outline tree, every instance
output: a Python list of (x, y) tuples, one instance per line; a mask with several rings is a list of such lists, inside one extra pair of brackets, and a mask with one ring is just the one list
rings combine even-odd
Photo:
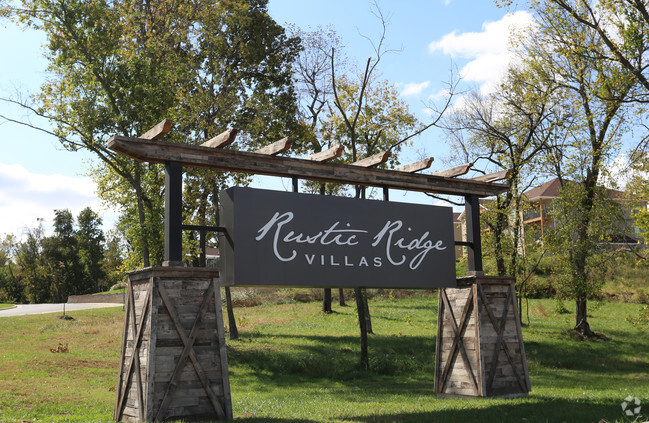
[(15, 235), (8, 235), (0, 240), (0, 301), (7, 302), (21, 303), (25, 302), (25, 289), (22, 278), (20, 274), (20, 269), (15, 262), (16, 251), (18, 244)]
[[(606, 245), (607, 241), (616, 240), (620, 233), (627, 233), (624, 223), (624, 214), (620, 203), (614, 199), (611, 191), (600, 186), (596, 187), (592, 200), (587, 201), (586, 197), (590, 195), (585, 184), (565, 181), (558, 199), (554, 200), (552, 214), (556, 226), (547, 234), (548, 244), (554, 255), (558, 278), (558, 292), (561, 297), (573, 299), (584, 302), (597, 298), (606, 279), (606, 265), (610, 249)], [(583, 330), (589, 322), (576, 321), (576, 330), (584, 336), (593, 336), (593, 334)], [(579, 262), (580, 255), (584, 255), (583, 250), (588, 252), (583, 263)], [(582, 226), (587, 219), (588, 225), (585, 237)]]
[(42, 224), (42, 219), (39, 219), (39, 225), (35, 228), (27, 229), (26, 239), (18, 244), (16, 251), (16, 262), (20, 269), (21, 277), (25, 287), (25, 297), (31, 303), (41, 303), (49, 301), (50, 293), (46, 270), (42, 253), (42, 242), (44, 238), (44, 232)]
[(77, 289), (83, 293), (91, 293), (96, 291), (103, 282), (106, 274), (103, 264), (105, 253), (105, 249), (104, 245), (105, 239), (104, 233), (101, 229), (102, 219), (88, 207), (81, 211), (77, 218), (77, 222), (78, 228), (76, 232), (76, 236), (78, 245), (78, 258), (82, 273), (82, 278), (78, 283)]
[(160, 166), (139, 163), (108, 150), (105, 143), (111, 135), (138, 136), (163, 119), (170, 118), (176, 122), (178, 130), (168, 138), (172, 141), (199, 142), (220, 132), (229, 124), (242, 130), (241, 143), (254, 145), (274, 137), (295, 123), (294, 94), (290, 83), (291, 61), (298, 48), (298, 40), (286, 38), (283, 29), (266, 14), (266, 0), (229, 0), (180, 4), (170, 0), (148, 2), (67, 0), (62, 2), (47, 0), (24, 0), (19, 8), (4, 10), (22, 21), (46, 34), (50, 77), (30, 103), (11, 99), (50, 121), (54, 129), (39, 128), (56, 136), (70, 150), (87, 149), (99, 159), (94, 172), (100, 186), (99, 195), (121, 211), (120, 223), (129, 242), (131, 259), (146, 267), (162, 262), (162, 171)]
[(561, 126), (565, 124), (566, 118), (557, 85), (544, 83), (530, 68), (512, 66), (494, 93), (484, 94), (474, 90), (464, 97), (465, 101), (443, 120), (456, 157), (463, 163), (474, 163), (474, 168), (481, 167), (483, 172), (509, 170), (506, 182), (512, 187), (507, 192), (498, 196), (486, 206), (487, 211), (483, 215), (483, 220), (490, 230), (485, 238), (485, 252), (493, 252), (496, 265), (496, 272), (500, 275), (517, 275), (519, 269), (517, 263), (522, 222), (520, 218), (523, 206), (522, 195), (531, 178), (531, 171), (544, 153), (556, 148)]
[(600, 59), (605, 54), (605, 42), (597, 32), (590, 31), (575, 22), (571, 14), (551, 0), (542, 0), (534, 3), (538, 18), (538, 29), (533, 32), (527, 48), (528, 55), (527, 64), (548, 84), (555, 84), (561, 91), (567, 108), (571, 108), (575, 116), (573, 124), (567, 129), (570, 142), (562, 147), (561, 155), (551, 157), (553, 167), (561, 171), (561, 178), (568, 177), (577, 183), (581, 191), (575, 198), (575, 214), (570, 214), (575, 231), (572, 236), (572, 242), (566, 245), (568, 275), (574, 288), (570, 297), (576, 301), (576, 319), (575, 330), (583, 336), (593, 336), (587, 317), (587, 304), (595, 286), (584, 283), (589, 278), (589, 264), (594, 252), (591, 248), (591, 237), (599, 235), (593, 228), (597, 206), (597, 185), (608, 157), (617, 151), (619, 139), (629, 118), (625, 105), (636, 82), (630, 75), (628, 70), (617, 63)]

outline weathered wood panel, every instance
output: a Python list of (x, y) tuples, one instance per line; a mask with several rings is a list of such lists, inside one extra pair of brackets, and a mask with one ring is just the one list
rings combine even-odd
[(120, 366), (120, 372), (114, 420), (129, 422), (179, 420), (223, 420), (232, 418), (232, 413), (221, 307), (220, 290), (217, 281), (218, 272), (212, 269), (181, 269), (164, 267), (145, 269), (130, 273), (129, 278), (129, 293)]
[(458, 288), (440, 289), (439, 294), (438, 323), (435, 376), (435, 390), (440, 395), (488, 396), (512, 396), (525, 395), (531, 390), (521, 329), (516, 308), (516, 298), (513, 279), (493, 277), (473, 277), (468, 279), (464, 278), (458, 280)]

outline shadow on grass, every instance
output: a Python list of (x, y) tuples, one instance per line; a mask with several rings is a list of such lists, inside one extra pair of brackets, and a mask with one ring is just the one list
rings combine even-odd
[[(590, 403), (586, 401), (573, 401), (541, 397), (525, 399), (523, 403), (503, 400), (496, 404), (490, 405), (491, 400), (485, 399), (457, 400), (431, 398), (431, 401), (452, 401), (451, 407), (429, 412), (389, 414), (370, 416), (359, 416), (343, 417), (348, 421), (372, 423), (413, 422), (514, 422), (587, 422), (624, 420), (618, 402), (603, 403)], [(465, 401), (467, 404), (460, 404), (459, 401)]]
[(332, 380), (347, 380), (361, 378), (370, 378), (377, 375), (410, 374), (423, 371), (432, 382), (434, 362), (435, 337), (409, 336), (386, 336), (374, 335), (369, 340), (370, 372), (359, 370), (360, 348), (358, 337), (340, 336), (267, 335), (253, 332), (245, 334), (239, 341), (229, 344), (228, 358), (230, 363), (230, 372), (236, 374), (236, 366), (250, 367), (260, 378), (274, 379), (287, 376), (324, 378)]

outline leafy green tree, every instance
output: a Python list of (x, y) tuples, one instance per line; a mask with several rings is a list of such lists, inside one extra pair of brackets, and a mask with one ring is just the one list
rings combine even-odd
[[(554, 201), (551, 214), (555, 222), (554, 228), (548, 232), (547, 240), (554, 257), (559, 286), (558, 292), (561, 298), (577, 299), (579, 301), (598, 299), (607, 275), (607, 264), (610, 248), (605, 243), (615, 240), (628, 231), (624, 224), (624, 215), (621, 203), (613, 198), (610, 190), (600, 187), (595, 187), (595, 193), (591, 201), (586, 201), (589, 194), (584, 183), (567, 182), (563, 186), (558, 199)], [(588, 323), (577, 321), (576, 328)], [(588, 223), (586, 231), (581, 225)], [(581, 261), (585, 255), (585, 261)], [(590, 334), (580, 332), (584, 335)]]
[(568, 276), (575, 288), (571, 296), (576, 302), (576, 316), (575, 330), (584, 336), (594, 336), (588, 321), (587, 304), (597, 287), (583, 282), (588, 280), (589, 262), (593, 257), (592, 238), (600, 235), (593, 229), (596, 216), (598, 184), (607, 160), (619, 150), (619, 140), (632, 116), (628, 114), (627, 101), (636, 81), (630, 77), (629, 71), (615, 62), (601, 60), (605, 52), (605, 42), (598, 33), (590, 31), (575, 22), (570, 12), (558, 6), (551, 0), (534, 1), (538, 25), (527, 46), (528, 64), (547, 84), (557, 84), (567, 107), (574, 113), (574, 120), (566, 129), (570, 142), (563, 145), (560, 155), (551, 156), (550, 165), (559, 171), (559, 178), (574, 180), (580, 188), (573, 202), (575, 212), (568, 215), (572, 220), (571, 226), (574, 230), (571, 243), (565, 245), (568, 262)]
[[(294, 94), (291, 84), (291, 61), (299, 46), (299, 40), (287, 38), (282, 28), (269, 17), (266, 10), (266, 0), (224, 0), (216, 2), (200, 1), (180, 4), (171, 0), (158, 0), (151, 2), (65, 0), (23, 0), (18, 8), (4, 10), (29, 25), (45, 33), (49, 77), (39, 93), (32, 97), (32, 104), (20, 103), (50, 121), (54, 127), (53, 134), (70, 150), (87, 149), (98, 157), (93, 174), (98, 180), (100, 196), (118, 209), (122, 216), (120, 223), (130, 245), (129, 260), (145, 267), (162, 262), (162, 170), (160, 166), (137, 163), (107, 149), (106, 142), (111, 135), (138, 136), (163, 119), (169, 118), (177, 123), (177, 130), (167, 138), (171, 141), (201, 142), (231, 125), (241, 130), (240, 145), (262, 144), (296, 127)], [(188, 172), (188, 184), (194, 177)]]
[(114, 230), (107, 232), (106, 237), (104, 255), (102, 263), (103, 272), (105, 276), (104, 282), (100, 289), (103, 291), (110, 289), (115, 284), (126, 281), (125, 271), (128, 270), (125, 266), (124, 261), (124, 250), (123, 241), (118, 232)]
[(54, 234), (43, 239), (42, 246), (43, 265), (46, 271), (46, 278), (50, 293), (49, 300), (56, 302), (66, 302), (69, 295), (88, 293), (78, 285), (84, 281), (82, 268), (79, 258), (79, 244), (74, 227), (74, 218), (69, 210), (55, 210), (54, 227)]
[(8, 235), (0, 240), (0, 301), (7, 302), (22, 303), (26, 301), (25, 294), (25, 289), (20, 272), (20, 268), (16, 265), (15, 260), (16, 251), (18, 244), (15, 235)]
[(82, 279), (76, 283), (76, 289), (82, 293), (89, 293), (96, 292), (106, 275), (103, 263), (105, 255), (105, 246), (104, 248), (105, 237), (101, 228), (102, 220), (91, 208), (88, 207), (81, 211), (77, 218), (77, 230), (75, 235), (77, 240), (78, 248), (78, 258), (82, 273)]
[(25, 288), (25, 298), (31, 303), (43, 303), (50, 301), (50, 292), (49, 281), (47, 277), (47, 270), (44, 261), (42, 251), (43, 249), (42, 244), (44, 237), (44, 232), (41, 219), (39, 225), (35, 228), (28, 229), (25, 240), (19, 243), (16, 250), (16, 262), (20, 269), (21, 275)]
[(534, 178), (533, 173), (538, 170), (537, 164), (545, 152), (556, 149), (561, 127), (566, 119), (558, 87), (544, 82), (535, 75), (533, 69), (518, 66), (510, 68), (504, 79), (493, 93), (485, 94), (475, 90), (465, 96), (462, 105), (446, 116), (443, 122), (455, 156), (461, 163), (474, 163), (473, 167), (486, 172), (509, 170), (506, 181), (511, 187), (507, 192), (498, 196), (486, 205), (486, 211), (481, 214), (483, 221), (490, 230), (484, 240), (484, 255), (494, 255), (497, 275), (516, 275), (520, 272), (517, 264), (522, 223), (520, 218), (523, 207), (522, 193)]

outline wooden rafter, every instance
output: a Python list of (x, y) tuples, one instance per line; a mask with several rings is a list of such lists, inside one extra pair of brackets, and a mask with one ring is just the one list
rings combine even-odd
[(393, 170), (398, 171), (412, 173), (427, 169), (431, 166), (434, 160), (433, 156), (428, 158), (424, 159), (399, 167)]
[(342, 145), (338, 144), (326, 150), (322, 151), (318, 153), (315, 153), (305, 158), (308, 160), (323, 162), (327, 162), (341, 156), (344, 149)]
[(472, 178), (474, 180), (484, 182), (494, 182), (507, 179), (511, 174), (512, 170), (510, 169), (500, 171), (496, 172), (487, 174)]
[(173, 122), (167, 119), (165, 119), (159, 123), (139, 137), (143, 139), (153, 140), (157, 140), (164, 136), (165, 134), (169, 132), (173, 124)]
[(115, 151), (141, 161), (156, 163), (175, 162), (185, 166), (284, 177), (314, 180), (321, 182), (328, 182), (367, 186), (373, 186), (432, 193), (456, 195), (475, 195), (481, 197), (487, 197), (509, 190), (508, 185), (414, 173), (395, 172), (390, 170), (358, 167), (350, 165), (277, 156), (269, 156), (261, 154), (223, 149), (215, 149), (184, 144), (145, 140), (131, 137), (113, 136), (108, 142), (108, 147)]
[(465, 163), (467, 164), (460, 165), (455, 167), (432, 173), (432, 175), (444, 177), (455, 177), (463, 175), (467, 173), (473, 165), (473, 163)]
[(287, 137), (282, 139), (264, 147), (256, 151), (255, 153), (260, 154), (272, 156), (282, 153), (288, 150), (292, 143), (292, 139)]
[(387, 161), (391, 153), (387, 151), (383, 151), (373, 155), (352, 163), (353, 167), (354, 166), (369, 168), (375, 167)]
[(201, 145), (201, 146), (213, 148), (223, 148), (231, 144), (235, 141), (238, 131), (236, 128), (231, 128), (212, 138)]

